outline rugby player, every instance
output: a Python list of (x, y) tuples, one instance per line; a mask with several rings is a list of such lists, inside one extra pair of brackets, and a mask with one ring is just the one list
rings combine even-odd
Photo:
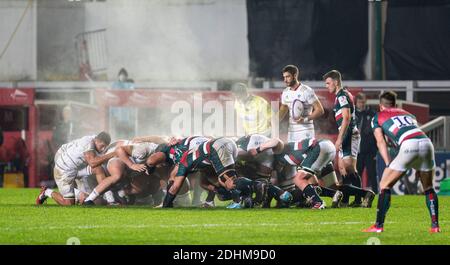
[(335, 150), (331, 141), (323, 139), (317, 140), (314, 138), (308, 138), (302, 141), (288, 143), (285, 147), (282, 155), (276, 157), (282, 160), (283, 164), (297, 165), (297, 172), (293, 180), (295, 184), (302, 192), (304, 196), (310, 203), (313, 209), (325, 209), (325, 202), (320, 197), (316, 189), (312, 184), (317, 184), (318, 182), (317, 177), (323, 168), (335, 158)]
[(96, 135), (86, 136), (75, 140), (61, 146), (56, 153), (55, 156), (54, 176), (59, 192), (54, 192), (53, 190), (46, 187), (42, 187), (39, 195), (36, 200), (36, 204), (43, 204), (48, 197), (53, 198), (59, 205), (71, 205), (75, 204), (75, 195), (74, 191), (75, 185), (75, 180), (78, 176), (78, 172), (88, 166), (91, 167), (99, 182), (106, 178), (105, 172), (100, 165), (114, 156), (115, 152), (100, 156), (100, 155), (110, 143), (111, 139), (109, 134), (105, 132), (102, 132)]
[(213, 139), (203, 143), (191, 150), (184, 152), (177, 169), (173, 171), (174, 181), (169, 183), (167, 193), (164, 199), (163, 207), (173, 207), (173, 202), (180, 188), (182, 183), (187, 176), (189, 174), (205, 167), (212, 166), (221, 186), (225, 187), (229, 191), (234, 190), (234, 203), (229, 206), (229, 208), (240, 208), (241, 196), (249, 196), (251, 193), (251, 180), (237, 176), (235, 168), (235, 161), (237, 157), (237, 147), (234, 141), (230, 139), (221, 137), (221, 138)]
[(280, 139), (276, 138), (271, 139), (263, 135), (257, 134), (240, 137), (236, 142), (238, 149), (238, 160), (236, 164), (241, 166), (237, 168), (240, 176), (239, 168), (243, 168), (246, 172), (242, 174), (254, 181), (254, 189), (256, 192), (255, 204), (262, 204), (266, 199), (266, 195), (276, 199), (277, 201), (281, 200), (286, 203), (288, 203), (292, 200), (292, 196), (289, 191), (285, 191), (274, 185), (271, 182), (272, 173), (274, 168), (274, 154), (281, 153), (284, 147), (284, 143)]
[[(329, 92), (336, 95), (334, 106), (335, 118), (339, 130), (335, 145), (336, 150), (339, 154), (339, 170), (343, 179), (343, 184), (351, 184), (357, 188), (361, 188), (361, 178), (357, 171), (356, 167), (360, 141), (360, 135), (356, 125), (355, 107), (352, 94), (343, 87), (341, 74), (336, 70), (332, 70), (324, 75), (323, 78), (325, 85)], [(354, 201), (349, 205), (349, 197), (346, 193), (341, 202), (342, 206), (360, 207), (362, 202), (362, 198), (368, 193), (360, 189), (359, 189)], [(376, 196), (373, 192), (372, 197)]]
[[(281, 122), (289, 111), (288, 142), (300, 141), (309, 138), (315, 137), (313, 120), (320, 118), (324, 113), (323, 106), (312, 88), (304, 84), (299, 82), (300, 73), (298, 67), (292, 65), (288, 65), (283, 68), (282, 73), (284, 82), (287, 87), (286, 87), (281, 96), (281, 104), (279, 112), (279, 121)], [(292, 111), (291, 109), (293, 101), (297, 99), (303, 103), (304, 113), (308, 115), (305, 117), (301, 117), (295, 121), (291, 115)]]
[[(378, 150), (386, 165), (382, 177), (380, 184), (381, 191), (378, 199), (376, 223), (362, 232), (383, 232), (385, 217), (390, 206), (391, 194), (391, 189), (393, 186), (408, 169), (416, 169), (416, 175), (420, 180), (422, 184), (425, 196), (426, 203), (431, 219), (431, 224), (430, 233), (436, 233), (440, 232), (438, 216), (439, 209), (438, 202), (438, 197), (433, 187), (433, 182), (435, 166), (435, 161), (434, 148), (432, 142), (418, 126), (415, 116), (404, 110), (396, 108), (396, 100), (397, 96), (393, 91), (388, 91), (381, 94), (380, 99), (380, 111), (374, 117), (372, 121), (372, 126), (377, 143)], [(389, 154), (385, 137), (397, 147), (398, 153), (396, 157), (392, 160)]]

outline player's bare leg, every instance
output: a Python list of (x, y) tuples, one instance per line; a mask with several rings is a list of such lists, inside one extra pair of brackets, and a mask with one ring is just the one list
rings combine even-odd
[[(88, 205), (93, 205), (94, 200), (96, 199), (105, 192), (113, 185), (120, 181), (122, 177), (125, 170), (125, 165), (121, 160), (116, 159), (111, 161), (108, 165), (108, 169), (110, 176), (103, 179), (94, 189), (86, 199), (83, 204)], [(98, 167), (92, 170), (97, 174), (104, 174), (104, 171), (102, 167)]]

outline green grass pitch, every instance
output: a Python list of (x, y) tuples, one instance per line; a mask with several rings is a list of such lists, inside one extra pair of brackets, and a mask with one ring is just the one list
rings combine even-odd
[[(83, 245), (90, 244), (154, 244), (189, 245), (204, 244), (208, 245), (229, 244), (259, 245), (264, 244), (298, 245), (305, 244), (343, 244), (364, 245), (370, 237), (377, 237), (382, 244), (450, 244), (450, 238), (450, 197), (443, 196), (439, 197), (439, 210), (442, 234), (428, 234), (430, 222), (424, 196), (393, 196), (391, 206), (386, 221), (384, 234), (367, 234), (359, 231), (373, 223), (376, 212), (376, 199), (372, 209), (355, 208), (315, 210), (305, 209), (251, 209), (229, 210), (222, 206), (212, 209), (187, 208), (183, 209), (155, 209), (148, 207), (100, 207), (88, 208), (79, 206), (65, 207), (58, 206), (50, 199), (47, 204), (40, 206), (34, 205), (34, 200), (39, 191), (35, 189), (0, 189), (0, 244), (24, 244), (28, 245), (41, 244), (66, 244), (68, 238), (77, 237)], [(325, 201), (330, 205), (330, 200)]]

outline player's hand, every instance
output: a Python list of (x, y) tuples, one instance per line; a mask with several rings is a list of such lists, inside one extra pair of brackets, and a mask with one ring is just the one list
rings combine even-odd
[(253, 149), (249, 149), (248, 152), (251, 156), (256, 156), (258, 153), (256, 149), (254, 147)]
[(173, 146), (177, 144), (178, 144), (179, 140), (175, 137), (172, 137), (169, 139), (168, 146)]
[(144, 172), (147, 171), (147, 168), (145, 164), (133, 164), (130, 168), (133, 170), (140, 172)]
[(232, 190), (232, 189), (236, 188), (236, 184), (235, 186), (233, 179), (229, 178), (225, 181), (225, 188), (228, 190)]
[(305, 118), (305, 117), (300, 116), (298, 119), (294, 120), (296, 123), (303, 123)]

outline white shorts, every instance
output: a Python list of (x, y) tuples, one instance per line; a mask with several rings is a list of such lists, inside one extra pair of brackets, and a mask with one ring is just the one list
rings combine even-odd
[(412, 168), (418, 171), (432, 171), (435, 167), (435, 159), (434, 148), (432, 143), (430, 139), (426, 138), (422, 139), (413, 139), (405, 140), (401, 145), (398, 154), (388, 167), (394, 170), (403, 172), (408, 170)]
[(76, 178), (75, 181), (76, 185), (79, 190), (80, 191), (85, 193), (90, 194), (97, 185), (98, 184), (96, 179), (95, 175), (90, 175), (80, 178)]
[(175, 208), (176, 207), (190, 207), (191, 205), (190, 191), (187, 192), (176, 196), (173, 202)]
[(75, 195), (74, 190), (76, 184), (75, 181), (77, 174), (76, 172), (71, 173), (63, 172), (62, 170), (55, 166), (53, 171), (54, 175), (54, 179), (58, 187), (59, 193), (66, 199), (75, 199)]
[(326, 140), (321, 141), (314, 147), (309, 151), (305, 154), (307, 155), (300, 165), (299, 168), (313, 173), (317, 176), (319, 176), (322, 169), (328, 164), (334, 160), (336, 153), (334, 145), (330, 140)]
[(314, 129), (304, 129), (306, 130), (296, 131), (288, 131), (288, 142), (294, 142), (301, 141), (308, 138), (313, 138), (315, 137), (315, 133)]

